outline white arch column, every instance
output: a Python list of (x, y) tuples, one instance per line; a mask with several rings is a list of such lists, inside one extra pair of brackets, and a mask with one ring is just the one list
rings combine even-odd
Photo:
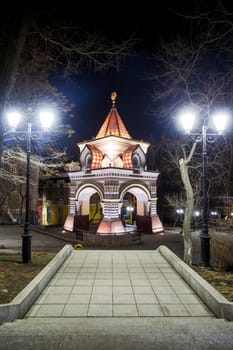
[(102, 201), (101, 205), (103, 210), (103, 218), (100, 223), (97, 229), (97, 234), (114, 234), (126, 232), (125, 228), (120, 218), (120, 214), (122, 205), (122, 202), (112, 201)]
[(157, 213), (157, 198), (152, 200), (151, 199), (150, 206), (150, 210), (151, 224), (151, 228), (153, 233), (159, 233), (164, 231), (164, 229), (159, 217)]
[(73, 232), (74, 230), (75, 221), (76, 207), (76, 203), (75, 198), (70, 198), (70, 202), (69, 205), (70, 209), (70, 213), (67, 217), (63, 226), (63, 227), (66, 231), (70, 231)]

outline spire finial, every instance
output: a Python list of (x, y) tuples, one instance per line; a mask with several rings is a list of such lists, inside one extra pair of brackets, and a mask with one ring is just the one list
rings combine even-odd
[(115, 102), (117, 97), (117, 95), (116, 91), (113, 91), (111, 95), (111, 99), (113, 104), (113, 106), (115, 106)]

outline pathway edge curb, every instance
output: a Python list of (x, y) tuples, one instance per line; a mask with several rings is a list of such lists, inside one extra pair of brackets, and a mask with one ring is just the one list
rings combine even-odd
[(70, 244), (66, 244), (55, 256), (40, 272), (10, 303), (0, 305), (0, 324), (7, 322), (11, 322), (17, 319), (22, 319), (28, 310), (41, 293), (46, 286), (50, 280), (68, 257), (73, 250), (73, 246)]
[(223, 318), (229, 321), (233, 321), (233, 303), (228, 301), (226, 298), (213, 287), (197, 273), (176, 255), (170, 249), (165, 246), (161, 246), (157, 249), (161, 254), (174, 268), (191, 287), (214, 314), (218, 318)]

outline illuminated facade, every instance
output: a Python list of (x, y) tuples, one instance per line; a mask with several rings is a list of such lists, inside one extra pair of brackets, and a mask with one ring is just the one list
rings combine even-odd
[(55, 177), (50, 177), (46, 179), (40, 181), (40, 188), (39, 190), (40, 194), (40, 198), (38, 202), (37, 208), (38, 216), (38, 222), (42, 225), (46, 226), (63, 225), (69, 213), (70, 208), (69, 203), (69, 193), (70, 195), (69, 179), (67, 175), (63, 175)]
[(82, 229), (88, 229), (90, 221), (94, 220), (98, 223), (96, 231), (97, 234), (114, 234), (126, 232), (125, 223), (134, 224), (145, 232), (151, 232), (155, 233), (163, 231), (163, 226), (157, 213), (157, 181), (159, 174), (157, 171), (146, 171), (146, 154), (150, 144), (146, 142), (133, 139), (128, 132), (116, 108), (116, 99), (117, 95), (114, 91), (111, 96), (112, 106), (104, 122), (98, 132), (95, 138), (77, 144), (80, 150), (80, 169), (73, 169), (72, 166), (68, 167), (68, 174), (70, 181), (70, 212), (63, 227), (67, 230)]

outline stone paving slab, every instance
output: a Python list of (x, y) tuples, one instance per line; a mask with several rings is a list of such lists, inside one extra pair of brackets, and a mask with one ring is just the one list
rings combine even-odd
[(73, 317), (187, 317), (216, 318), (213, 314), (190, 287), (161, 254), (158, 250), (151, 251), (99, 250), (80, 250), (72, 252), (27, 313), (24, 318)]

